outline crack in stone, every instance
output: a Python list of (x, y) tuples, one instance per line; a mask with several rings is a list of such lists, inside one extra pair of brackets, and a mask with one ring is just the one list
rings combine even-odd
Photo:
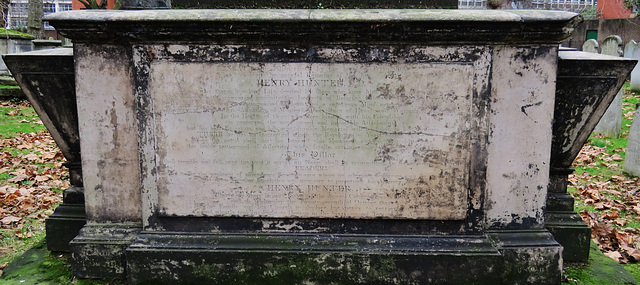
[(366, 130), (389, 135), (418, 135), (439, 136), (446, 136), (444, 135), (433, 134), (421, 132), (392, 132), (380, 130), (373, 129), (365, 126), (361, 126), (356, 124), (355, 123), (345, 119), (338, 115), (327, 112), (323, 110), (319, 110), (322, 112), (327, 115), (333, 116), (334, 117), (338, 120), (340, 120), (347, 123), (359, 128)]

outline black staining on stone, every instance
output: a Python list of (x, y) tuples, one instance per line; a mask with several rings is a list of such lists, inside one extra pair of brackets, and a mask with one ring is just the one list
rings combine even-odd
[[(492, 229), (511, 230), (518, 230), (537, 229), (542, 228), (542, 219), (539, 217), (522, 217), (517, 214), (511, 214), (511, 222), (507, 224), (499, 223), (495, 223), (490, 226)], [(537, 213), (536, 216), (541, 216), (541, 213)]]
[(530, 163), (528, 166), (529, 171), (528, 171), (524, 174), (530, 177), (533, 177), (538, 175), (540, 170), (538, 166), (534, 164)]
[(540, 106), (543, 102), (541, 101), (536, 103), (530, 104), (528, 104), (521, 107), (521, 112), (525, 114), (526, 116), (530, 116), (529, 115), (526, 111), (526, 109), (536, 106)]
[(537, 53), (537, 49), (525, 49), (516, 53), (513, 58), (513, 63), (522, 64), (524, 68), (528, 68), (529, 62), (531, 61), (535, 61), (536, 57), (538, 56)]
[[(161, 228), (167, 231), (184, 232), (200, 232), (251, 233), (255, 234), (283, 232), (313, 234), (319, 233), (340, 234), (411, 234), (426, 235), (445, 234), (449, 235), (462, 234), (479, 234), (482, 227), (469, 217), (465, 220), (454, 221), (397, 219), (380, 218), (364, 219), (312, 219), (308, 218), (286, 219), (274, 219), (270, 218), (260, 219), (245, 217), (204, 217), (174, 216), (165, 214), (161, 211), (156, 211), (149, 220), (149, 228)], [(478, 218), (474, 215), (473, 219)]]

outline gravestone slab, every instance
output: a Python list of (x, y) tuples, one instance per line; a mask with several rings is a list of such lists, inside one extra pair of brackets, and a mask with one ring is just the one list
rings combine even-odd
[(246, 279), (258, 284), (405, 283), (560, 283), (563, 250), (543, 226), (548, 184), (558, 45), (581, 19), (577, 14), (556, 11), (354, 10), (259, 10), (74, 11), (50, 15), (46, 18), (61, 34), (74, 40), (82, 154), (88, 223), (71, 243), (74, 274), (84, 277), (126, 277), (130, 283), (161, 282), (223, 283)]
[(640, 176), (640, 120), (636, 109), (636, 117), (635, 115), (631, 126), (628, 138), (628, 144), (626, 149), (626, 153), (624, 169), (631, 174), (638, 176)]
[(593, 39), (588, 39), (590, 40), (585, 41), (582, 47), (582, 51), (594, 53), (599, 53), (599, 44), (597, 40)]
[[(622, 89), (620, 89), (618, 93), (594, 130), (593, 133), (615, 138), (619, 137), (621, 133), (622, 123)], [(622, 39), (618, 36), (614, 35), (604, 39), (602, 46), (602, 54), (620, 57), (623, 55), (622, 45), (623, 45)]]
[[(629, 58), (640, 59), (640, 47), (636, 41), (630, 40), (625, 47), (624, 57)], [(630, 90), (635, 91), (640, 91), (640, 69), (637, 65), (632, 72), (630, 78)]]

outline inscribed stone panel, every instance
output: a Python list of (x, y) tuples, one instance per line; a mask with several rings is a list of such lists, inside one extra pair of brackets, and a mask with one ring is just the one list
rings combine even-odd
[(163, 215), (266, 217), (337, 218), (465, 219), (467, 209), (473, 100), (473, 65), (466, 63), (411, 63), (403, 64), (381, 63), (198, 63), (155, 61), (151, 64), (149, 83), (157, 149), (158, 211)]

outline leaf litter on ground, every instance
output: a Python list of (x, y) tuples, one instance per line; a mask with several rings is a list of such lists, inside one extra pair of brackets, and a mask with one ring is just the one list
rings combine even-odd
[[(43, 228), (34, 229), (34, 223), (42, 227), (44, 220), (62, 200), (62, 189), (69, 187), (68, 170), (63, 166), (64, 158), (48, 131), (38, 131), (40, 132), (20, 133), (11, 137), (0, 137), (0, 238), (4, 241), (12, 238), (25, 239), (31, 238), (34, 232), (44, 230)], [(25, 107), (30, 107), (27, 101), (14, 102), (8, 101), (1, 101), (0, 106), (5, 107), (10, 107), (11, 111), (7, 112), (5, 116), (18, 116)], [(11, 245), (3, 242), (0, 246), (0, 256), (12, 250)], [(30, 124), (42, 124), (37, 118), (20, 120), (19, 123)]]
[[(574, 197), (584, 205), (580, 213), (582, 218), (592, 229), (592, 238), (595, 243), (604, 254), (620, 263), (640, 262), (640, 231), (638, 227), (640, 223), (640, 182), (638, 178), (629, 176), (621, 170), (625, 159), (618, 153), (624, 153), (624, 148), (606, 149), (612, 145), (604, 136), (593, 136), (594, 139), (605, 140), (606, 146), (600, 147), (586, 143), (573, 163), (573, 168), (585, 170), (569, 175), (569, 186), (575, 188)], [(624, 116), (627, 120), (631, 120), (635, 113), (635, 106), (626, 105)], [(625, 96), (640, 98), (638, 94), (626, 92)], [(628, 130), (622, 133), (623, 138), (628, 136)], [(609, 169), (609, 173), (598, 170)], [(631, 125), (627, 124), (627, 129)]]

